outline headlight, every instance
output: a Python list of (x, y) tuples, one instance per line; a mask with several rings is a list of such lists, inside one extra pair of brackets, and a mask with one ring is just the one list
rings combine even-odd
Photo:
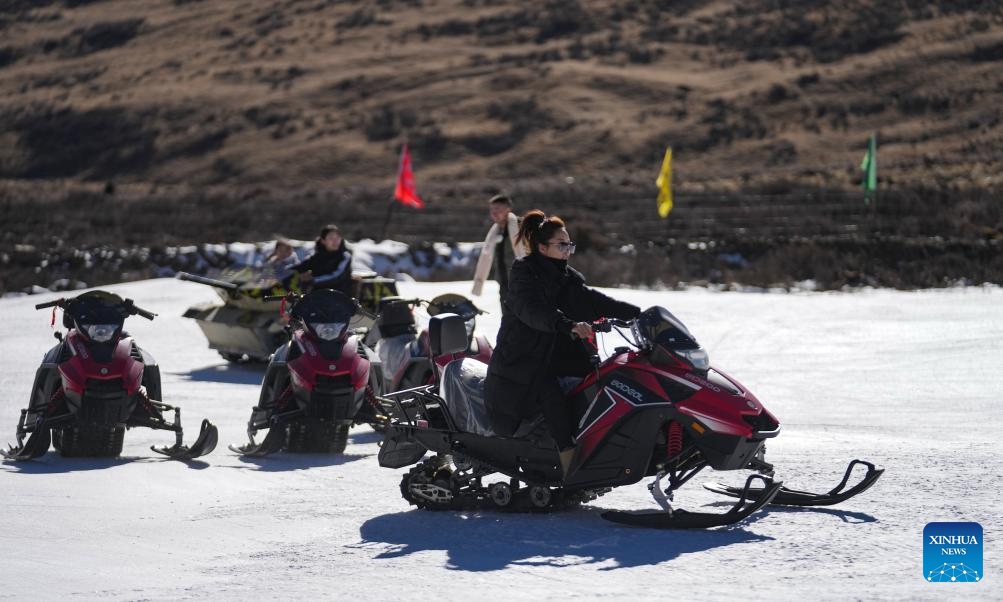
[(674, 351), (686, 360), (693, 365), (695, 369), (704, 371), (710, 368), (709, 356), (705, 350), (698, 348), (699, 349), (679, 350)]
[(311, 323), (310, 327), (321, 340), (335, 340), (341, 336), (347, 326), (347, 322), (331, 322), (329, 323)]
[(84, 326), (86, 334), (92, 341), (99, 342), (107, 342), (113, 337), (118, 327), (118, 324), (93, 324)]

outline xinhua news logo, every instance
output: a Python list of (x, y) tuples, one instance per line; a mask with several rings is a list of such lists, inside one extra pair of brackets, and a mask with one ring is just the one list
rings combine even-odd
[(933, 522), (927, 524), (923, 532), (923, 565), (924, 579), (929, 582), (979, 582), (983, 577), (983, 529), (979, 523), (971, 522)]

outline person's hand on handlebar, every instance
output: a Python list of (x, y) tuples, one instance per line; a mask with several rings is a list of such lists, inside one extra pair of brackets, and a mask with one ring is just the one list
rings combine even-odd
[(572, 336), (582, 339), (587, 339), (591, 338), (593, 332), (590, 324), (586, 322), (576, 322), (571, 329)]

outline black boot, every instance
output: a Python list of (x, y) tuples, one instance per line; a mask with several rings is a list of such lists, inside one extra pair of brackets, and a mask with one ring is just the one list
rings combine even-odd
[(569, 447), (559, 451), (559, 456), (563, 474), (563, 478), (566, 479), (568, 475), (570, 467), (576, 451), (576, 447)]

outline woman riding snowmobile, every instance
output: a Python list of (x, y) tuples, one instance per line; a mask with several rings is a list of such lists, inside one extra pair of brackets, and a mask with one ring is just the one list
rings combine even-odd
[[(484, 408), (485, 365), (472, 359), (453, 355), (466, 345), (461, 319), (454, 315), (435, 316), (429, 325), (432, 354), (456, 358), (436, 377), (436, 384), (386, 395), (393, 414), (378, 456), (381, 467), (398, 468), (415, 464), (400, 481), (401, 496), (414, 506), (435, 510), (497, 509), (546, 511), (590, 501), (616, 487), (633, 484), (647, 476), (655, 478), (648, 487), (662, 511), (651, 513), (605, 512), (602, 517), (618, 523), (661, 528), (704, 528), (737, 523), (769, 503), (800, 506), (834, 505), (872, 487), (884, 470), (868, 462), (852, 460), (838, 486), (823, 494), (792, 490), (773, 480), (774, 467), (765, 460), (765, 441), (780, 434), (779, 422), (746, 387), (716, 368), (680, 320), (663, 308), (653, 306), (633, 320), (602, 320), (595, 326), (604, 333), (615, 327), (629, 346), (618, 347), (570, 390), (565, 399), (579, 419), (574, 428), (577, 444), (569, 467), (564, 467), (548, 429), (537, 419), (524, 420), (510, 437), (495, 432)], [(702, 513), (673, 508), (671, 500), (678, 489), (706, 467), (719, 471), (752, 470), (742, 487), (708, 484), (710, 491), (739, 498), (725, 513)], [(848, 485), (851, 474), (858, 465), (868, 469), (855, 485)]]
[(635, 318), (641, 312), (636, 306), (615, 300), (585, 285), (584, 276), (567, 265), (575, 247), (562, 220), (556, 216), (546, 217), (542, 211), (534, 210), (522, 216), (518, 240), (529, 247), (531, 253), (513, 263), (506, 305), (509, 311), (503, 316), (497, 339), (497, 345), (490, 362), (485, 383), (486, 404), (496, 433), (511, 435), (521, 420), (542, 413), (559, 449), (562, 466), (566, 472), (574, 451), (571, 416), (558, 380), (563, 377), (582, 377), (591, 370), (590, 358), (571, 337), (586, 339), (592, 336), (590, 322), (604, 316), (625, 319)]

